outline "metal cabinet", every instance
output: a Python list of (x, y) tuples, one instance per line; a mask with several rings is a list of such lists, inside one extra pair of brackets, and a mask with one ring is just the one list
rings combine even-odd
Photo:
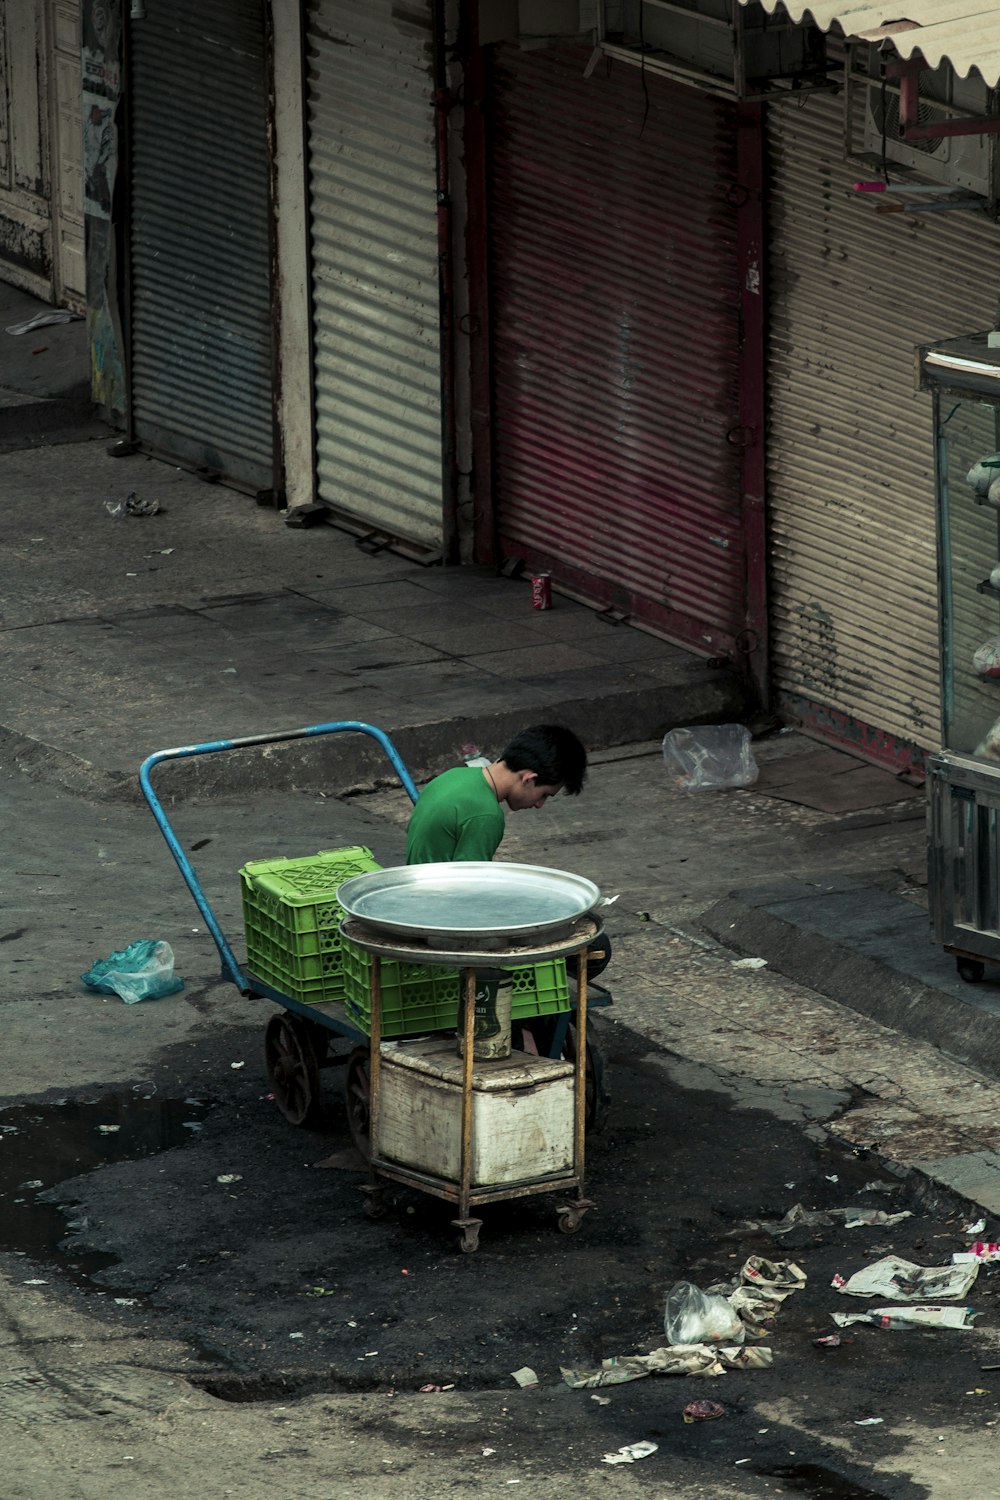
[(981, 979), (986, 962), (1000, 964), (1000, 579), (1000, 335), (986, 332), (923, 347), (919, 352), (921, 386), (933, 396), (940, 611), (942, 750), (928, 765), (929, 900), (934, 937), (956, 956), (959, 972), (969, 980)]

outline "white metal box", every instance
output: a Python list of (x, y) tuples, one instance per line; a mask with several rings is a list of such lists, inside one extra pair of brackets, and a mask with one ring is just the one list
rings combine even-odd
[[(529, 1180), (573, 1169), (574, 1099), (573, 1064), (515, 1051), (509, 1057), (474, 1065), (471, 1126), (472, 1156), (471, 1185), (480, 1186)], [(378, 1146), (382, 1158), (457, 1183), (461, 1174), (462, 1059), (456, 1055), (454, 1039), (437, 1038), (414, 1042), (383, 1044), (382, 1052)]]

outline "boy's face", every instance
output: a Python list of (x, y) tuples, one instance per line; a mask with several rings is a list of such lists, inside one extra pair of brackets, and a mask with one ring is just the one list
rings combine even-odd
[(537, 772), (525, 770), (517, 773), (517, 779), (506, 800), (509, 807), (512, 811), (531, 809), (541, 809), (551, 797), (557, 794), (561, 789), (561, 785), (549, 785), (539, 784)]

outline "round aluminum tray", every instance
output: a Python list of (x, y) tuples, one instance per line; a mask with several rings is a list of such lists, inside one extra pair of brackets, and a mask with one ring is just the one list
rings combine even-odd
[(352, 877), (340, 885), (336, 896), (347, 913), (380, 931), (441, 946), (461, 947), (469, 943), (486, 946), (493, 940), (501, 944), (528, 940), (569, 928), (574, 921), (588, 913), (601, 900), (599, 888), (590, 881), (571, 873), (531, 865), (458, 861), (391, 868)]
[(507, 943), (495, 937), (477, 945), (454, 947), (431, 946), (417, 938), (381, 933), (352, 917), (344, 917), (339, 929), (345, 937), (366, 952), (403, 963), (452, 968), (478, 967), (485, 968), (517, 968), (580, 953), (584, 944), (592, 945), (604, 928), (600, 916), (590, 915), (576, 920), (569, 928), (545, 937)]

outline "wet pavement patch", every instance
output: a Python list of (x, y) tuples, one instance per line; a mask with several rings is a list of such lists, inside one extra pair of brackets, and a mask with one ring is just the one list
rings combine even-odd
[(89, 1284), (91, 1276), (115, 1263), (116, 1255), (96, 1251), (78, 1252), (61, 1248), (69, 1235), (86, 1227), (73, 1210), (48, 1201), (58, 1184), (120, 1162), (142, 1159), (190, 1142), (200, 1129), (210, 1104), (204, 1099), (166, 1099), (153, 1092), (151, 1085), (141, 1084), (126, 1092), (110, 1093), (95, 1099), (63, 1099), (43, 1104), (19, 1106), (0, 1112), (0, 1251), (51, 1264), (76, 1284)]

